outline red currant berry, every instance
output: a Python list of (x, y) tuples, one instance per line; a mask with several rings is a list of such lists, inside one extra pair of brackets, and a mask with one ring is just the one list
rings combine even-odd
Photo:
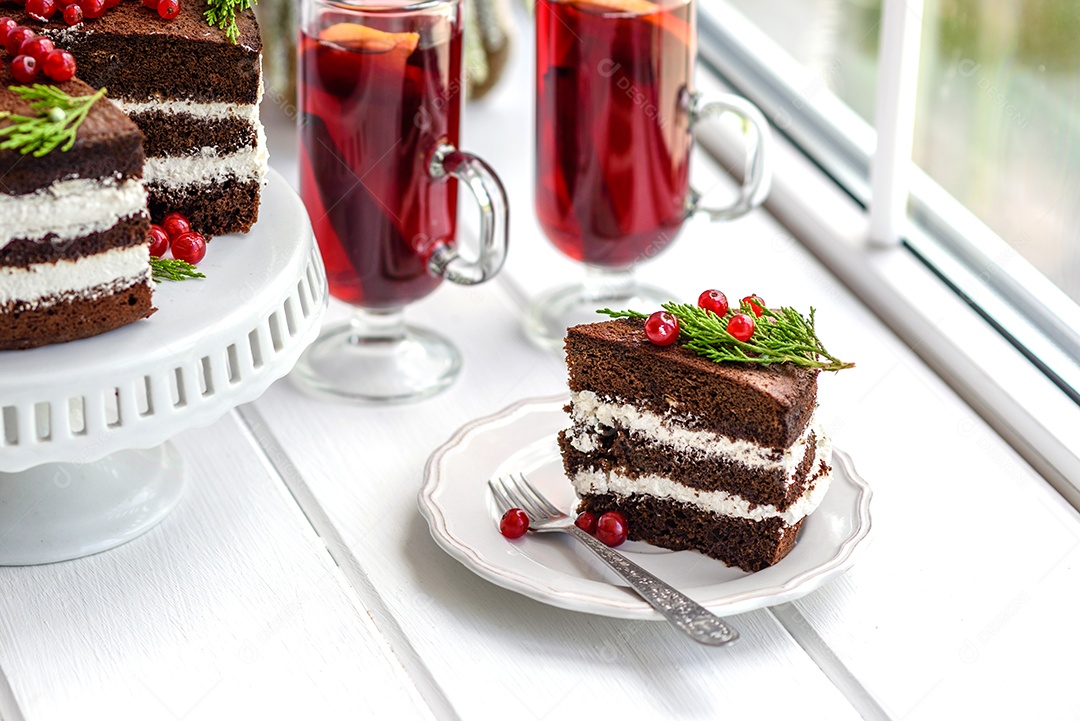
[(105, 5), (106, 9), (110, 9), (115, 7), (120, 4), (121, 0), (105, 0)]
[(57, 3), (53, 0), (27, 0), (25, 8), (28, 14), (40, 21), (45, 22), (54, 15), (57, 9)]
[(170, 246), (170, 240), (168, 235), (162, 227), (152, 223), (148, 236), (150, 241), (149, 248), (150, 255), (159, 258), (163, 257)]
[(206, 242), (203, 236), (197, 232), (189, 232), (172, 239), (171, 248), (172, 255), (176, 259), (185, 261), (193, 265), (197, 265), (206, 256)]
[(32, 56), (39, 66), (43, 63), (47, 55), (55, 50), (53, 42), (46, 37), (36, 36), (24, 42), (20, 49), (20, 54)]
[(756, 317), (761, 317), (766, 306), (764, 301), (758, 295), (753, 295), (742, 298), (742, 303), (750, 306), (750, 308), (754, 313)]
[(177, 211), (166, 215), (163, 219), (161, 225), (173, 240), (184, 234), (192, 231), (191, 224), (187, 217)]
[(729, 308), (729, 304), (725, 294), (718, 290), (712, 289), (703, 292), (699, 295), (698, 302), (698, 306), (703, 309), (711, 311), (719, 316), (724, 316), (727, 312)]
[(24, 26), (16, 26), (9, 31), (6, 39), (5, 48), (10, 55), (15, 56), (19, 54), (19, 50), (24, 42), (37, 34), (29, 28)]
[(157, 11), (160, 17), (167, 20), (173, 19), (179, 12), (180, 7), (178, 0), (160, 0), (160, 1), (157, 7)]
[(72, 6), (78, 6), (78, 0), (57, 0), (57, 3), (60, 8), (65, 8)]
[(512, 539), (519, 538), (525, 534), (529, 527), (529, 520), (528, 516), (522, 509), (516, 508), (511, 508), (505, 512), (500, 521), (499, 528), (502, 535), (507, 538)]
[(67, 51), (63, 50), (54, 50), (47, 55), (43, 63), (42, 69), (46, 76), (57, 82), (65, 82), (72, 79), (76, 73), (77, 67), (75, 59), (73, 55)]
[(63, 17), (65, 23), (70, 26), (76, 25), (82, 22), (84, 18), (84, 13), (81, 7), (77, 4), (71, 4), (64, 8)]
[(12, 61), (11, 68), (11, 74), (14, 79), (21, 83), (30, 83), (34, 81), (38, 72), (38, 68), (37, 63), (32, 56), (26, 55), (19, 55)]
[(657, 311), (650, 315), (645, 322), (645, 332), (649, 341), (658, 346), (665, 346), (670, 345), (678, 339), (679, 333), (679, 325), (676, 317), (665, 311)]
[(7, 34), (18, 25), (12, 18), (4, 16), (6, 17), (0, 17), (0, 45), (6, 46)]
[(105, 10), (104, 0), (79, 0), (79, 5), (82, 9), (86, 19), (95, 19), (100, 17), (104, 14)]
[(586, 511), (579, 514), (575, 520), (575, 525), (587, 533), (595, 535), (597, 524), (597, 517), (591, 512)]
[(737, 313), (728, 321), (727, 328), (727, 332), (739, 341), (746, 342), (752, 337), (755, 329), (755, 323), (753, 318), (743, 313)]
[(625, 517), (620, 511), (608, 511), (601, 515), (597, 522), (595, 536), (606, 545), (613, 547), (620, 545), (627, 540), (628, 532), (628, 525)]
[(142, 3), (148, 8), (156, 11), (160, 0), (142, 0)]

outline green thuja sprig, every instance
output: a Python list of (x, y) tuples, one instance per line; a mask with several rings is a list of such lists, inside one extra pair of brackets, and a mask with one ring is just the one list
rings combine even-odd
[(255, 0), (207, 0), (208, 9), (204, 13), (205, 19), (210, 26), (215, 26), (225, 31), (227, 37), (234, 45), (239, 41), (239, 31), (236, 21), (236, 14), (242, 12), (255, 4)]
[(90, 96), (71, 96), (54, 86), (35, 84), (30, 86), (9, 86), (8, 89), (30, 103), (32, 109), (38, 115), (26, 116), (0, 111), (0, 120), (8, 119), (12, 123), (0, 128), (0, 150), (16, 150), (22, 154), (33, 153), (33, 157), (41, 157), (59, 147), (62, 152), (70, 150), (75, 141), (78, 129), (94, 104), (107, 93), (105, 87)]
[[(853, 363), (844, 362), (829, 354), (817, 336), (814, 326), (815, 309), (811, 308), (808, 318), (789, 306), (776, 309), (764, 308), (760, 317), (756, 317), (750, 304), (744, 300), (737, 309), (731, 308), (723, 317), (697, 306), (668, 302), (661, 307), (679, 320), (680, 340), (685, 347), (714, 362), (741, 362), (765, 365), (786, 362), (802, 367), (835, 371), (853, 367)], [(726, 331), (728, 321), (738, 311), (755, 319), (755, 331), (748, 341), (740, 341)], [(597, 312), (615, 318), (647, 318), (646, 314), (633, 311), (615, 311), (605, 308)]]
[(179, 281), (191, 278), (205, 278), (206, 276), (197, 270), (195, 266), (185, 261), (177, 259), (168, 259), (151, 256), (150, 263), (153, 281), (161, 283), (162, 279), (175, 281)]

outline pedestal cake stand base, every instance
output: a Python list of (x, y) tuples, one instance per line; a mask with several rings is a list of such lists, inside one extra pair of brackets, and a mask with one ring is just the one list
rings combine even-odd
[(115, 547), (154, 527), (175, 506), (184, 486), (180, 455), (167, 441), (181, 431), (213, 423), (235, 406), (255, 400), (269, 385), (290, 372), (303, 350), (316, 338), (327, 303), (326, 277), (303, 204), (281, 176), (271, 170), (257, 223), (247, 237), (217, 237), (199, 267), (206, 279), (158, 285), (153, 299), (158, 311), (152, 317), (91, 338), (21, 351), (0, 351), (0, 565), (36, 564), (75, 558)]
[(74, 559), (113, 548), (141, 535), (164, 519), (180, 499), (183, 486), (182, 459), (171, 442), (154, 448), (119, 451), (89, 464), (45, 463), (20, 472), (0, 474), (0, 565), (33, 565)]

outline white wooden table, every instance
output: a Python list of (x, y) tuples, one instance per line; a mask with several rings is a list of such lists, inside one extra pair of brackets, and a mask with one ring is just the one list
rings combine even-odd
[[(547, 287), (582, 272), (553, 249), (537, 228), (531, 209), (531, 59), (519, 51), (512, 81), (468, 111), (466, 145), (497, 166), (512, 196), (512, 249), (506, 269), (495, 282), (476, 288), (444, 287), (409, 310), (410, 319), (443, 329), (464, 350), (464, 374), (448, 391), (423, 403), (387, 408), (353, 407), (310, 400), (285, 381), (208, 428), (188, 431), (174, 440), (188, 462), (188, 492), (178, 508), (161, 526), (127, 545), (94, 557), (48, 566), (0, 569), (0, 718), (4, 721), (295, 718), (555, 719), (756, 718), (1077, 718), (1080, 698), (1073, 688), (1080, 634), (1080, 518), (993, 432), (763, 211), (724, 227), (692, 224), (669, 252), (641, 268), (644, 278), (688, 298), (711, 286), (738, 297), (756, 291), (772, 303), (819, 308), (819, 330), (835, 354), (857, 362), (856, 370), (822, 377), (820, 414), (874, 490), (873, 541), (846, 575), (798, 601), (733, 617), (743, 639), (731, 648), (698, 648), (660, 622), (616, 620), (553, 608), (483, 581), (438, 549), (416, 507), (425, 458), (462, 424), (526, 397), (560, 393), (566, 385), (563, 362), (530, 346), (519, 327), (524, 302)], [(264, 105), (276, 166), (295, 179), (292, 127), (270, 100)], [(335, 301), (329, 321), (348, 313)]]

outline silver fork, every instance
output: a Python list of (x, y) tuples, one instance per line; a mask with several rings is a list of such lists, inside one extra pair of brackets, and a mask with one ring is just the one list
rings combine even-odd
[(503, 511), (515, 507), (523, 509), (530, 518), (530, 531), (541, 532), (560, 531), (570, 534), (579, 540), (625, 580), (641, 597), (662, 614), (676, 627), (698, 642), (709, 645), (718, 646), (733, 642), (739, 638), (738, 632), (726, 624), (723, 620), (682, 593), (576, 526), (573, 519), (547, 500), (521, 472), (487, 482), (498, 504)]

